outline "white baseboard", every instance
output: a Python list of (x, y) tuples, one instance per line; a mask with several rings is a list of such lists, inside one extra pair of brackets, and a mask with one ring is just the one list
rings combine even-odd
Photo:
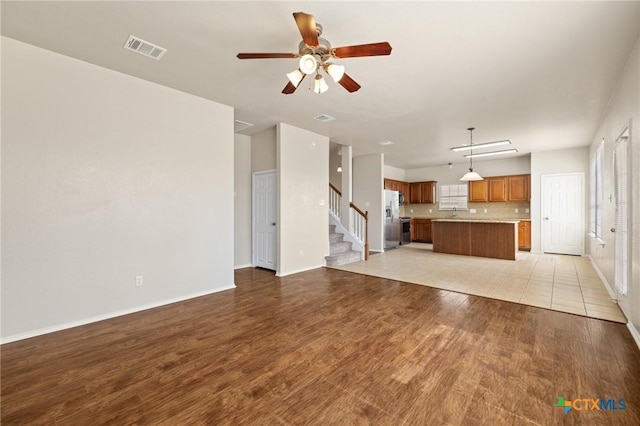
[(255, 266), (251, 264), (246, 264), (244, 265), (240, 265), (234, 266), (234, 270), (253, 267)]
[(235, 288), (235, 284), (211, 290), (200, 292), (152, 303), (138, 306), (105, 314), (82, 319), (81, 320), (68, 322), (6, 337), (0, 338), (0, 345), (30, 338), (67, 329), (109, 319), (138, 312), (159, 307), (166, 305), (183, 301)]
[(627, 323), (627, 327), (629, 330), (638, 348), (640, 348), (640, 333), (630, 321), (628, 322)]
[(287, 273), (281, 273), (277, 272), (276, 275), (278, 277), (283, 277), (299, 273), (306, 272), (311, 270), (323, 268), (324, 266), (323, 264), (319, 264), (319, 265), (307, 268), (297, 270), (289, 271), (285, 272)]
[(585, 256), (588, 257), (592, 266), (594, 267), (594, 269), (603, 283), (608, 293), (610, 298), (615, 300), (616, 298), (615, 292), (613, 290), (600, 270), (597, 264), (590, 255)]

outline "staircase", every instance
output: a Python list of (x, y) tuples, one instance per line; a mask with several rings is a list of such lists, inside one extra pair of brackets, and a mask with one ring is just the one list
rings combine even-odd
[(330, 255), (325, 257), (327, 267), (328, 266), (339, 266), (355, 262), (362, 260), (362, 252), (352, 250), (352, 243), (344, 240), (344, 234), (336, 232), (336, 225), (330, 225), (329, 228), (330, 250)]

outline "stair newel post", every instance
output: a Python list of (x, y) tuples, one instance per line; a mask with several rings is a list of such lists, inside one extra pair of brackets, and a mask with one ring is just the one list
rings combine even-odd
[(368, 221), (368, 211), (365, 211), (365, 216), (364, 214), (365, 222), (365, 238), (364, 251), (364, 255), (365, 261), (369, 259), (369, 242)]

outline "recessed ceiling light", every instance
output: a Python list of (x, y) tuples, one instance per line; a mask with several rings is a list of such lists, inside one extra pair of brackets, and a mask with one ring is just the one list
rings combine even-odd
[(383, 140), (385, 141), (379, 141), (378, 143), (383, 146), (392, 145), (394, 144), (394, 142), (387, 140)]
[[(480, 153), (468, 154), (464, 156), (467, 158), (473, 158), (480, 157), (497, 155), (501, 155), (511, 153), (515, 153), (519, 151), (516, 149), (508, 149), (506, 150), (495, 151), (489, 152)], [(474, 147), (475, 149), (475, 144)]]
[(316, 116), (315, 115), (314, 119), (322, 122), (326, 122), (335, 120), (335, 117), (330, 116), (326, 114), (321, 114)]
[[(487, 143), (473, 144), (473, 149), (481, 148), (485, 148), (511, 144), (511, 140), (500, 140), (502, 141), (489, 142)], [(460, 146), (452, 148), (450, 149), (455, 152), (469, 150), (472, 148), (471, 145), (462, 145), (464, 146)]]

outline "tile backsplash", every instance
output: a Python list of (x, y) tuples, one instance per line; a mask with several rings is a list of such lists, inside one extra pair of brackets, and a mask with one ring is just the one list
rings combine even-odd
[[(530, 202), (487, 202), (485, 203), (468, 203), (468, 210), (464, 211), (456, 211), (456, 217), (463, 219), (530, 219)], [(403, 217), (428, 218), (451, 218), (453, 212), (448, 210), (444, 211), (440, 211), (438, 202), (433, 204), (407, 204), (400, 206), (400, 215)], [(470, 212), (475, 208), (475, 213)]]

